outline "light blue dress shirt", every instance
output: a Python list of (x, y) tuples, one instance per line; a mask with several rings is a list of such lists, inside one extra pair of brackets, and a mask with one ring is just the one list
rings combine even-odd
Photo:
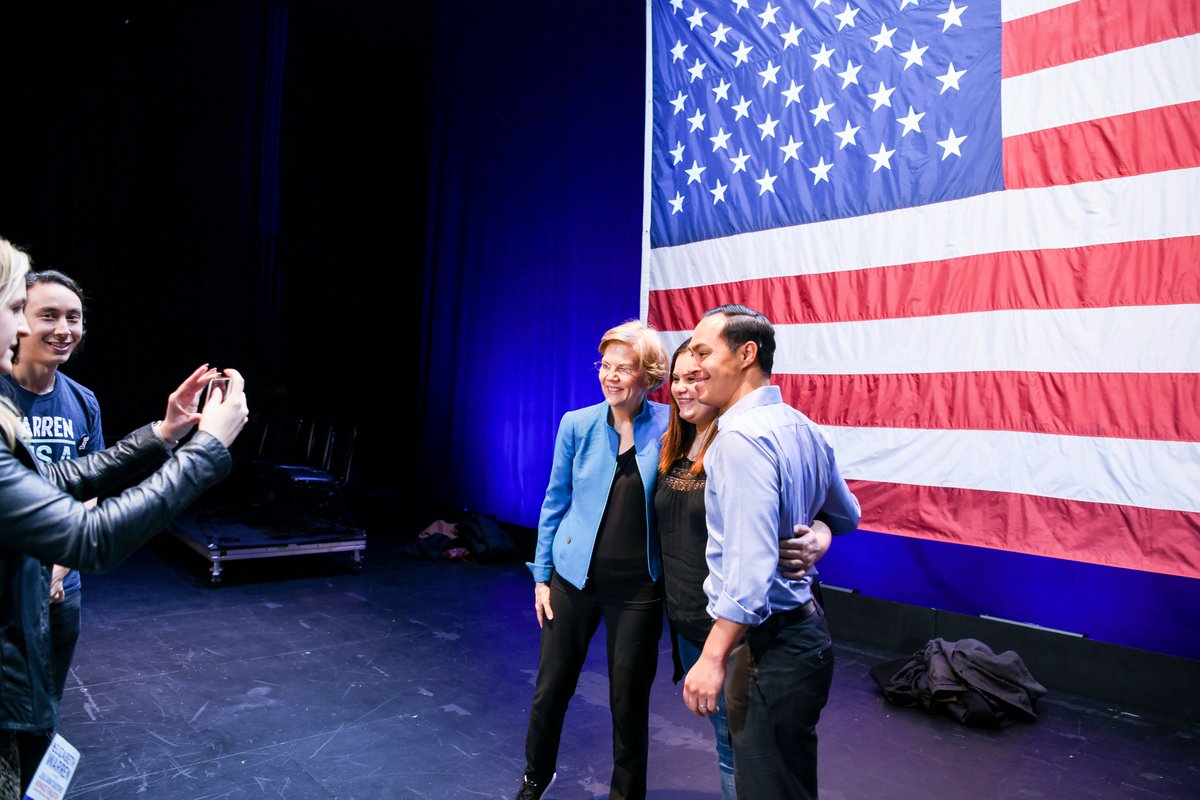
[(718, 418), (718, 433), (705, 456), (705, 466), (708, 477), (705, 500), (709, 538), (706, 554), (710, 574), (704, 585), (710, 615), (741, 624), (758, 625), (772, 614), (799, 607), (811, 599), (812, 570), (800, 580), (785, 579), (778, 569), (779, 540), (792, 537), (795, 523), (811, 524), (818, 512), (835, 534), (857, 529), (861, 507), (837, 469), (833, 451), (817, 424), (784, 402), (778, 387), (771, 385), (754, 390)]

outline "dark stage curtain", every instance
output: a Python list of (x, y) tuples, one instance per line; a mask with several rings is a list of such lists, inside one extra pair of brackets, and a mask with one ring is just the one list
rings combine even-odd
[(286, 38), (286, 11), (279, 3), (216, 1), (208, 3), (154, 4), (124, 3), (69, 4), (5, 3), (0, 28), (3, 91), (8, 109), (3, 134), (4, 191), (0, 193), (0, 233), (28, 251), (36, 268), (59, 268), (79, 280), (89, 294), (87, 345), (63, 370), (95, 390), (101, 402), (107, 435), (112, 439), (162, 414), (167, 393), (199, 363), (237, 367), (262, 387), (273, 381), (281, 318), (279, 273), (272, 254), (279, 231), (279, 113)]
[(448, 3), (438, 7), (428, 240), (422, 339), (423, 439), (421, 471), (429, 484), (428, 500), (447, 513), (463, 507), (493, 513), (506, 522), (534, 527), (549, 474), (555, 430), (564, 411), (602, 400), (593, 367), (601, 334), (614, 324), (638, 316), (644, 135), (644, 5), (634, 1), (595, 6), (541, 0), (519, 6), (473, 4), (468, 11)]
[[(77, 278), (89, 293), (87, 345), (64, 371), (97, 391), (110, 439), (162, 414), (166, 394), (198, 363), (237, 367), (246, 375), (253, 412), (272, 418), (303, 416), (359, 425), (358, 478), (387, 494), (402, 477), (383, 457), (415, 439), (420, 308), (427, 172), (432, 15), (429, 2), (392, 3), (385, 0), (186, 0), (170, 3), (137, 1), (65, 4), (15, 0), (0, 4), (0, 85), (7, 110), (0, 131), (0, 234), (29, 251), (37, 268), (56, 267)], [(403, 373), (407, 392), (389, 392), (389, 381)]]

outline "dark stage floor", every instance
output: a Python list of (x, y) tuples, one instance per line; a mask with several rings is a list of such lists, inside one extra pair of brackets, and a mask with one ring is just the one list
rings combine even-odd
[[(361, 574), (353, 574), (347, 554), (311, 555), (230, 563), (222, 587), (209, 587), (206, 560), (164, 535), (109, 576), (84, 576), (84, 631), (65, 699), (60, 732), (83, 753), (69, 797), (78, 800), (148, 797), (156, 800), (226, 798), (382, 800), (512, 798), (518, 785), (538, 640), (529, 577), (521, 564), (481, 565), (410, 560), (379, 535), (369, 541)], [(996, 731), (968, 729), (950, 720), (888, 705), (867, 673), (871, 664), (900, 655), (840, 642), (833, 695), (821, 723), (821, 796), (827, 800), (1014, 798), (1200, 798), (1200, 724), (1146, 714), (1052, 691), (1039, 705), (1039, 721)], [(710, 725), (686, 712), (670, 675), (670, 655), (664, 639), (652, 708), (650, 795), (653, 800), (720, 800)], [(554, 800), (606, 798), (611, 760), (602, 632), (568, 716)]]

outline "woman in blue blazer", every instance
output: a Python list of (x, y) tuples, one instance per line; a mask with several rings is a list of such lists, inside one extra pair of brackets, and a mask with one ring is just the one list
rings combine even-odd
[(668, 407), (646, 397), (664, 381), (669, 361), (657, 331), (634, 319), (608, 330), (601, 339), (597, 366), (604, 402), (564, 414), (558, 431), (551, 475), (540, 515), (535, 560), (528, 565), (535, 580), (535, 605), (542, 632), (539, 666), (526, 741), (526, 766), (517, 800), (539, 800), (554, 780), (563, 721), (581, 672), (589, 644), (602, 619), (605, 623), (615, 763), (609, 788), (611, 800), (645, 798), (650, 687), (656, 672), (663, 614), (660, 586), (660, 549), (652, 512), (661, 438), (668, 421)]

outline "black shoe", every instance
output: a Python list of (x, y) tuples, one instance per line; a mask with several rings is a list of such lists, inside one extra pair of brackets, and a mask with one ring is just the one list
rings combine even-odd
[(540, 800), (544, 794), (553, 784), (556, 777), (556, 772), (548, 781), (543, 784), (534, 780), (528, 775), (523, 776), (522, 784), (515, 800)]

